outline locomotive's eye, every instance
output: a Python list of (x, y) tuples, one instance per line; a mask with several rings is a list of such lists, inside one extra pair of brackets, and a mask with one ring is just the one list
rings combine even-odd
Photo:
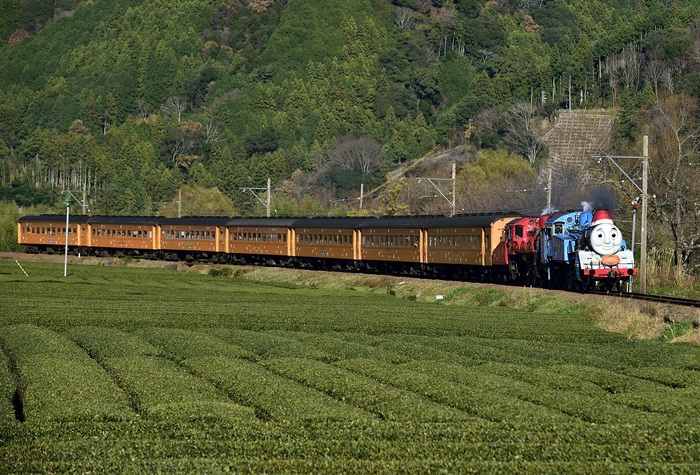
[(612, 235), (612, 238), (614, 238), (616, 237), (616, 233), (612, 233), (611, 237)]
[(603, 234), (602, 233), (598, 233), (597, 237), (600, 238), (604, 237), (603, 236)]

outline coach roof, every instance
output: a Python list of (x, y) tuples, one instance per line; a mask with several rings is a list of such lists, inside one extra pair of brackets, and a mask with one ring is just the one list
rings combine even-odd
[(213, 217), (191, 216), (186, 217), (176, 218), (158, 218), (158, 223), (161, 225), (188, 225), (211, 226), (225, 226), (231, 218), (223, 216)]
[(163, 218), (139, 216), (95, 216), (88, 219), (89, 224), (122, 224), (129, 225), (136, 224), (157, 225)]
[(517, 217), (517, 213), (509, 214), (490, 214), (468, 215), (462, 215), (451, 217), (438, 216), (428, 217), (424, 216), (408, 217), (375, 218), (367, 219), (360, 223), (359, 228), (433, 228), (454, 227), (458, 228), (463, 227), (477, 227), (490, 226), (493, 222), (505, 218)]
[(291, 227), (296, 219), (292, 218), (240, 218), (232, 218), (227, 221), (226, 225), (229, 227), (235, 226), (240, 227)]
[[(19, 223), (32, 222), (52, 222), (65, 223), (66, 219), (66, 215), (35, 215), (31, 216), (24, 216), (19, 218), (18, 221)], [(70, 223), (84, 223), (88, 221), (90, 217), (85, 215), (70, 215)]]

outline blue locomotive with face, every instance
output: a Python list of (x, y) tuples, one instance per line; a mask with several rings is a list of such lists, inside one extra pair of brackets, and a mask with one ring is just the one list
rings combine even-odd
[(548, 284), (569, 289), (585, 290), (589, 288), (600, 290), (622, 289), (636, 272), (632, 250), (628, 249), (621, 232), (614, 223), (608, 210), (599, 209), (594, 211), (585, 210), (580, 212), (554, 213), (548, 216), (541, 227), (538, 239), (537, 259), (539, 275)]

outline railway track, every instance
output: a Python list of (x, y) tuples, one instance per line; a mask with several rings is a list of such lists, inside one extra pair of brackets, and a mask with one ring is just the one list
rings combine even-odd
[(696, 308), (700, 308), (700, 300), (696, 300), (684, 298), (668, 296), (638, 293), (618, 292), (612, 292), (592, 291), (591, 294), (614, 296), (622, 298), (626, 298), (636, 300), (641, 300), (658, 303), (664, 303), (674, 305), (690, 307)]
[[(700, 308), (700, 300), (696, 300), (684, 298), (649, 294), (607, 291), (597, 291), (589, 290), (587, 293), (594, 295), (609, 296), (644, 301), (696, 308)], [(63, 255), (31, 254), (0, 252), (0, 258), (5, 260), (10, 259), (14, 260), (17, 256), (21, 256), (21, 260), (42, 261), (63, 262)], [(148, 267), (160, 267), (164, 265), (165, 261), (144, 261)], [(91, 257), (89, 258), (98, 261), (104, 258)], [(518, 287), (522, 284), (518, 284), (507, 284)], [(174, 263), (167, 263), (172, 265)]]

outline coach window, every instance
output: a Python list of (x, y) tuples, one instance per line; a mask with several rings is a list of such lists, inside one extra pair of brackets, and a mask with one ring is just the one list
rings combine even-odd
[(515, 237), (518, 238), (522, 238), (524, 237), (523, 230), (523, 226), (518, 225), (520, 226), (515, 226)]
[(554, 234), (563, 234), (564, 230), (564, 224), (562, 223), (555, 223), (554, 226)]

